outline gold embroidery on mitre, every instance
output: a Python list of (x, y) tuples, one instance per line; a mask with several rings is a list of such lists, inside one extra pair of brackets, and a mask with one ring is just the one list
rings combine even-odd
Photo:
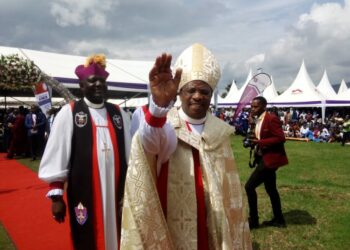
[(181, 80), (179, 85), (179, 89), (189, 82), (195, 80), (201, 80), (209, 84), (212, 89), (214, 90), (220, 78), (221, 74), (220, 67), (218, 62), (215, 57), (207, 48), (200, 44), (196, 43), (183, 51), (178, 58), (175, 64), (175, 68), (182, 68), (182, 73)]

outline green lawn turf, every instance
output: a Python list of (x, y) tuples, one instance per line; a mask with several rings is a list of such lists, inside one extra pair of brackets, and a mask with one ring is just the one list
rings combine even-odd
[(0, 224), (0, 249), (3, 250), (11, 250), (16, 249), (12, 242), (11, 241), (7, 233), (2, 224), (1, 222)]
[[(322, 143), (287, 141), (286, 148), (290, 164), (277, 171), (277, 181), (282, 203), (283, 212), (287, 223), (287, 228), (262, 228), (252, 231), (253, 247), (255, 249), (335, 249), (350, 249), (350, 146), (341, 147), (339, 143), (330, 144)], [(248, 167), (249, 149), (242, 148), (242, 136), (232, 136), (232, 145), (243, 187), (252, 170)], [(271, 204), (262, 184), (258, 189), (258, 198), (259, 214), (261, 221), (271, 219)], [(0, 224), (0, 249), (15, 249)], [(38, 161), (19, 160), (37, 172)]]
[[(283, 229), (275, 228), (262, 228), (252, 231), (254, 249), (350, 249), (350, 151), (350, 146), (341, 147), (339, 143), (331, 144), (321, 143), (288, 141), (285, 145), (290, 164), (277, 171), (277, 182), (281, 198), (283, 211), (288, 227)], [(232, 145), (240, 173), (241, 180), (243, 186), (252, 171), (248, 166), (249, 150), (242, 147), (242, 136), (233, 136)], [(263, 185), (257, 188), (258, 198), (259, 214), (261, 221), (271, 219), (272, 215), (270, 202)]]

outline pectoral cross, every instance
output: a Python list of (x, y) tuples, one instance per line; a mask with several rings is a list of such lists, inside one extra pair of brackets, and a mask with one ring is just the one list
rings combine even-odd
[(107, 159), (108, 153), (111, 149), (107, 147), (107, 145), (108, 144), (104, 143), (104, 149), (103, 147), (102, 152), (106, 153), (105, 154), (105, 158)]

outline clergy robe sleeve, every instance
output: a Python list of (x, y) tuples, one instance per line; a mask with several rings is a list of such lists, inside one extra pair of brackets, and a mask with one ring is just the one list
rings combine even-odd
[(140, 123), (140, 119), (144, 119), (142, 107), (138, 107), (134, 112), (132, 116), (131, 122), (131, 126), (130, 130), (131, 138), (133, 137), (136, 132), (139, 128)]
[(158, 173), (160, 165), (168, 160), (170, 156), (175, 150), (177, 146), (177, 139), (175, 131), (172, 125), (168, 122), (166, 122), (166, 116), (173, 103), (167, 108), (161, 108), (156, 105), (150, 97), (150, 102), (149, 109), (146, 111), (149, 112), (148, 117), (155, 118), (160, 120), (164, 119), (165, 123), (161, 124), (162, 122), (156, 125), (154, 122), (150, 122), (149, 119), (146, 119), (146, 114), (143, 114), (143, 117), (139, 118), (140, 123), (139, 128), (139, 132), (142, 144), (146, 152), (151, 153), (149, 154), (157, 155), (158, 159)]
[(125, 148), (126, 160), (128, 163), (130, 153), (131, 143), (131, 125), (130, 116), (121, 108), (120, 107), (124, 126), (124, 132)]
[[(52, 126), (51, 132), (47, 142), (45, 150), (39, 166), (39, 178), (44, 181), (49, 183), (60, 182), (65, 182), (67, 178), (72, 145), (71, 146), (73, 131), (73, 117), (70, 105), (65, 105), (60, 111), (57, 115)], [(54, 194), (48, 194), (49, 196)]]

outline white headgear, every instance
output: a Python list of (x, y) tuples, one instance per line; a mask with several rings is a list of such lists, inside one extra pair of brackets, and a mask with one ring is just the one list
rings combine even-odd
[(196, 80), (200, 80), (205, 82), (214, 90), (219, 80), (221, 75), (220, 68), (218, 62), (214, 56), (207, 48), (200, 44), (196, 43), (184, 50), (177, 59), (175, 64), (175, 68), (182, 68), (182, 73), (181, 80), (179, 86), (179, 90), (186, 84), (191, 81)]

